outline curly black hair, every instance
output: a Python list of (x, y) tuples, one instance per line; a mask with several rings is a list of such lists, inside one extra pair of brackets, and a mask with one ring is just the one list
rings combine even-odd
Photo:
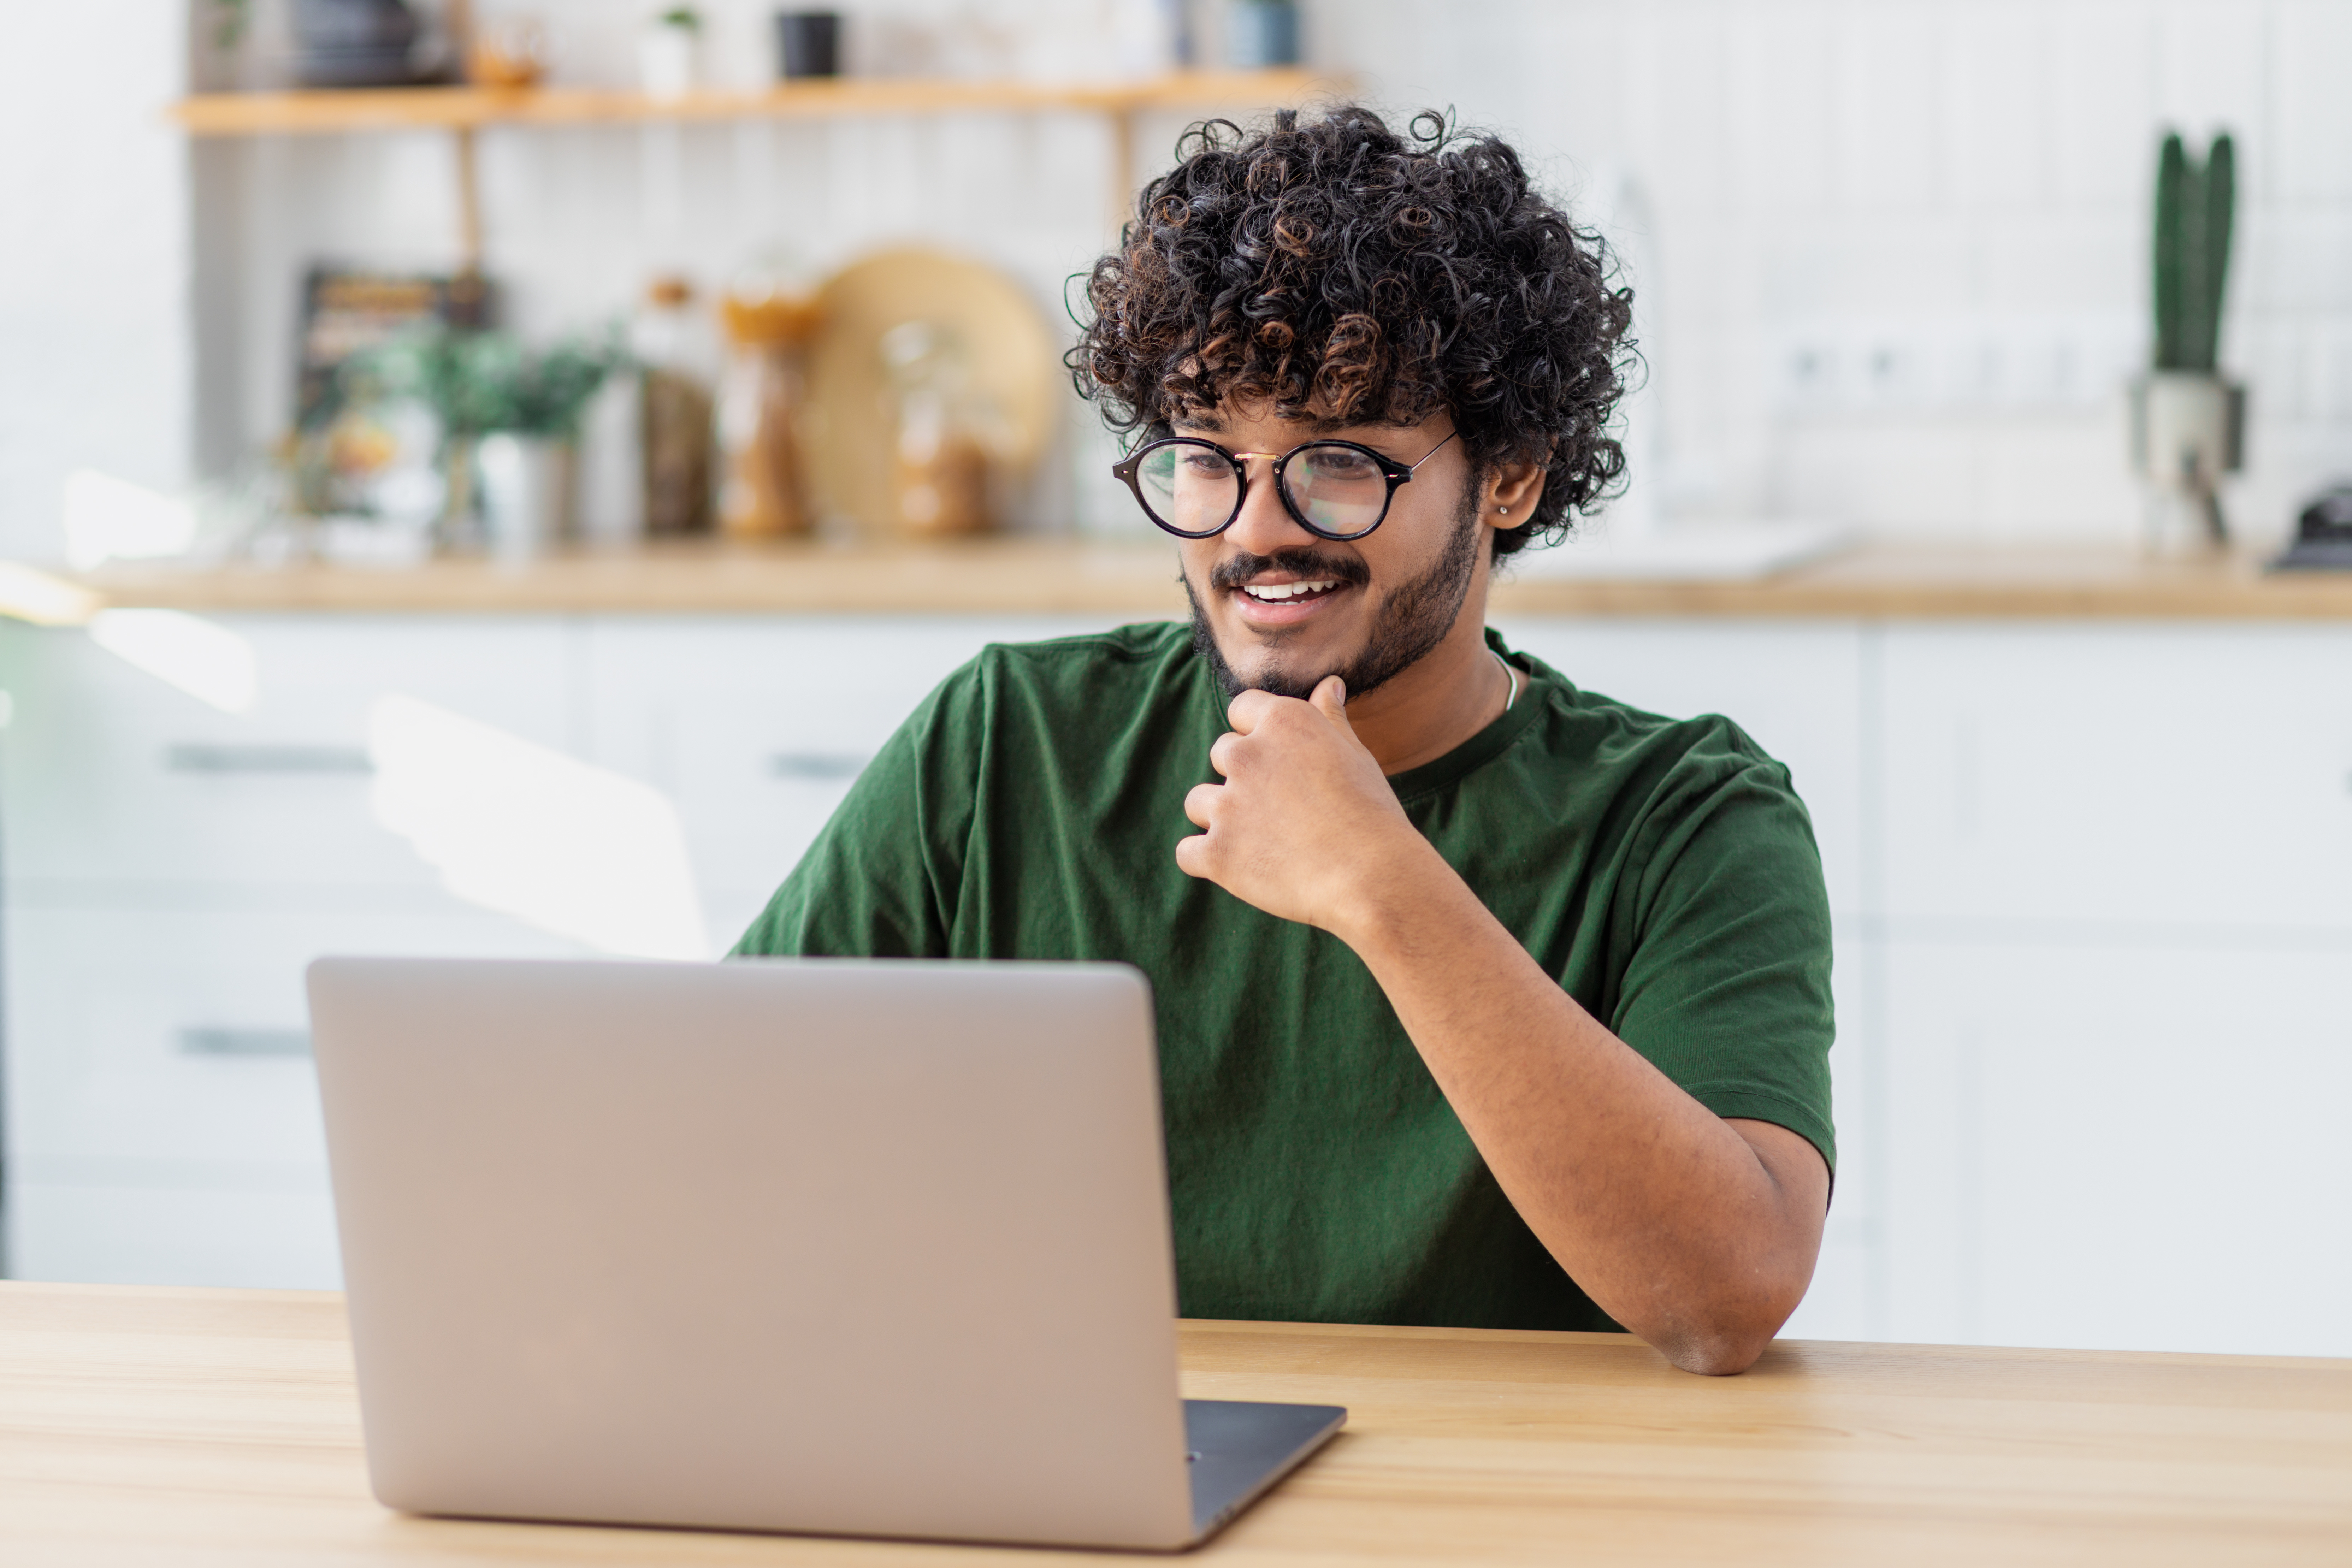
[(1457, 132), (1448, 116), (1424, 110), (1400, 135), (1368, 108), (1345, 104), (1306, 122), (1289, 110), (1251, 132), (1224, 119), (1196, 123), (1177, 142), (1178, 164), (1144, 186), (1117, 250), (1100, 257), (1087, 276), (1079, 341), (1065, 360), (1080, 396), (1097, 402), (1114, 431), (1164, 433), (1174, 418), (1231, 399), (1269, 405), (1278, 416), (1335, 422), (1412, 424), (1448, 409), (1478, 477), (1500, 461), (1543, 459), (1544, 492), (1530, 521), (1495, 535), (1496, 555), (1559, 539), (1621, 488), (1625, 458), (1608, 424), (1634, 363), (1630, 289), (1614, 283), (1605, 244), (1535, 191), (1516, 151), (1495, 136)]

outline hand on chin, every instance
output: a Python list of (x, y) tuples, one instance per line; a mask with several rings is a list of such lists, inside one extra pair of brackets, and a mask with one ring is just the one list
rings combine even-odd
[(1338, 677), (1318, 679), (1306, 700), (1258, 689), (1242, 691), (1227, 709), (1232, 730), (1212, 746), (1210, 762), (1226, 782), (1197, 785), (1186, 797), (1186, 815), (1205, 832), (1180, 840), (1175, 852), (1180, 869), (1213, 881), (1244, 900), (1280, 918), (1309, 923), (1345, 937), (1372, 895), (1371, 885), (1428, 847), (1405, 815), (1378, 763), (1355, 735), (1345, 713), (1345, 686)]

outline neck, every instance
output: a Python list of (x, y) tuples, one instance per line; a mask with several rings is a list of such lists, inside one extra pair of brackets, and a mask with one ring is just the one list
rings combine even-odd
[(1503, 675), (1484, 639), (1484, 625), (1490, 562), (1481, 559), (1453, 628), (1435, 648), (1363, 698), (1349, 701), (1347, 716), (1356, 735), (1372, 753), (1385, 774), (1394, 775), (1436, 760), (1471, 738), (1502, 713), (1508, 699)]

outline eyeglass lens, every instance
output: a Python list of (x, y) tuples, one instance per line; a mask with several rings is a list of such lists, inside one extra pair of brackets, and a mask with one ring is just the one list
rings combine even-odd
[[(1391, 490), (1381, 466), (1365, 454), (1344, 446), (1315, 444), (1298, 448), (1282, 468), (1281, 490), (1292, 508), (1314, 531), (1339, 537), (1364, 533), (1382, 520)], [(1241, 475), (1230, 458), (1211, 445), (1178, 441), (1149, 452), (1138, 467), (1137, 477), (1144, 502), (1157, 522), (1172, 531), (1197, 537), (1218, 531), (1234, 516), (1241, 500)]]

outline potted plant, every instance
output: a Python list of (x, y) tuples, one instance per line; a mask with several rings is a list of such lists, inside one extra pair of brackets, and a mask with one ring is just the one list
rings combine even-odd
[(639, 38), (639, 60), (643, 89), (649, 98), (673, 100), (686, 97), (698, 80), (697, 56), (701, 26), (700, 13), (691, 5), (676, 5), (662, 10), (651, 20)]
[(2134, 451), (2137, 466), (2150, 487), (2150, 544), (2158, 545), (2171, 533), (2170, 520), (2187, 512), (2208, 545), (2218, 549), (2228, 542), (2219, 495), (2221, 477), (2242, 467), (2245, 393), (2218, 373), (2218, 349), (2234, 205), (2234, 149), (2227, 132), (2217, 136), (2202, 166), (2190, 163), (2179, 134), (2168, 134), (2161, 150), (2156, 194), (2152, 274), (2155, 339), (2152, 369), (2134, 386)]
[(366, 385), (366, 395), (416, 398), (439, 417), (450, 481), (447, 516), (462, 518), (477, 492), (485, 535), (494, 553), (511, 559), (530, 558), (569, 531), (578, 434), (584, 409), (605, 378), (627, 362), (616, 332), (598, 340), (572, 339), (535, 353), (508, 333), (436, 327), (400, 337), (355, 362), (352, 375)]

